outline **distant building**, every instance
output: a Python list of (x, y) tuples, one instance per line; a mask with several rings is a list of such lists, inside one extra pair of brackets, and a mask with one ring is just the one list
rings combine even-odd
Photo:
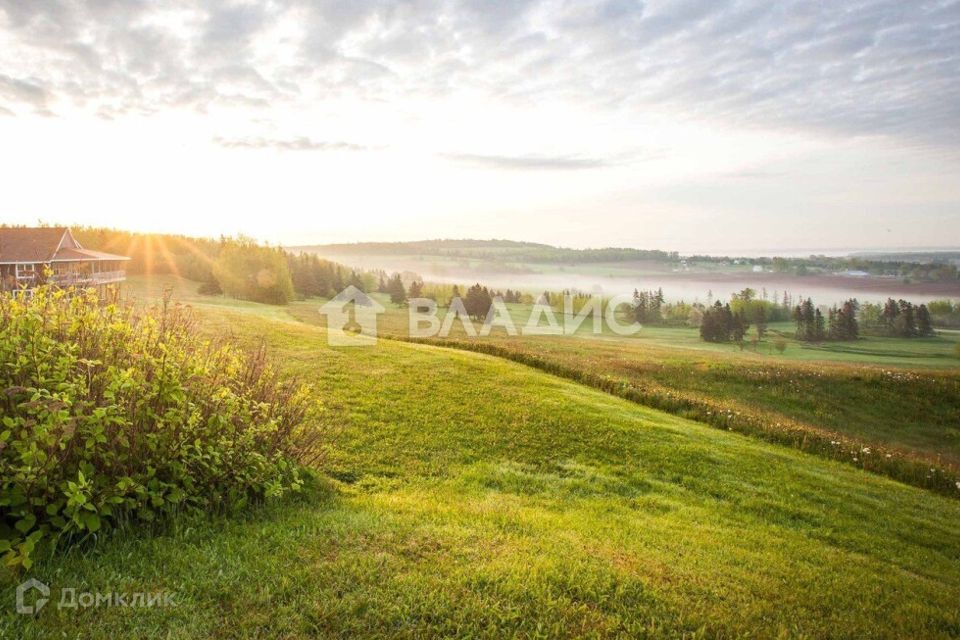
[(841, 275), (845, 276), (854, 277), (866, 277), (870, 276), (870, 273), (865, 271), (859, 270), (848, 270), (841, 273)]
[(0, 229), (0, 291), (28, 291), (41, 284), (48, 284), (64, 287), (97, 287), (103, 293), (111, 289), (117, 289), (125, 279), (125, 264), (131, 258), (123, 256), (85, 249), (77, 241), (69, 229), (64, 227), (34, 228), (13, 227)]
[(761, 265), (753, 265), (752, 270), (755, 273), (760, 273), (764, 272), (764, 267)]

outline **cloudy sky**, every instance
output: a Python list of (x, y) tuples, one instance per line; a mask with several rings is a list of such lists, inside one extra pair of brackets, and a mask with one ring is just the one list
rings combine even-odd
[(846, 0), (539, 0), (504, 2), (474, 0), (203, 2), (0, 0), (0, 221), (81, 223), (207, 235), (240, 232), (273, 242), (292, 243), (463, 237), (527, 239), (571, 246), (629, 246), (711, 252), (960, 246), (960, 1)]

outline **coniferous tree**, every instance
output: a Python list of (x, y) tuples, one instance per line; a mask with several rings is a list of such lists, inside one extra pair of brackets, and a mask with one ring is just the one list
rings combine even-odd
[(464, 306), (469, 317), (480, 320), (485, 319), (492, 305), (492, 299), (487, 288), (478, 283), (468, 289), (467, 293), (464, 299)]
[(923, 337), (934, 336), (934, 332), (929, 311), (925, 304), (921, 304), (917, 309), (917, 334)]
[(725, 305), (725, 313), (728, 318), (730, 335), (734, 342), (742, 343), (745, 335), (749, 327), (749, 323), (742, 312), (731, 313), (729, 305)]
[(912, 337), (917, 335), (917, 328), (914, 308), (912, 304), (902, 299), (898, 301), (899, 313), (895, 324), (896, 334), (902, 337)]
[(817, 340), (817, 317), (818, 311), (815, 309), (811, 299), (807, 298), (806, 300), (802, 300), (801, 304), (796, 307), (794, 311), (794, 319), (797, 326), (796, 339), (806, 341), (813, 341)]
[(841, 309), (843, 316), (843, 321), (845, 328), (845, 339), (850, 340), (857, 340), (859, 336), (859, 326), (857, 320), (857, 316), (859, 304), (856, 299), (850, 299), (845, 302)]
[(635, 289), (633, 296), (633, 312), (634, 318), (638, 323), (645, 324), (660, 324), (663, 320), (661, 309), (664, 301), (664, 297), (661, 289), (654, 291), (639, 291)]
[(712, 306), (706, 308), (703, 312), (700, 327), (700, 334), (702, 339), (709, 342), (729, 342), (731, 335), (732, 316), (728, 305), (724, 306), (718, 299)]
[(760, 339), (764, 338), (767, 330), (767, 317), (764, 304), (757, 307), (754, 321), (756, 326), (757, 337)]
[(424, 283), (418, 280), (414, 280), (409, 287), (408, 296), (409, 299), (419, 298), (423, 297), (423, 289)]
[(813, 340), (818, 342), (823, 340), (826, 335), (825, 319), (819, 309), (816, 308), (814, 318), (814, 335)]
[(840, 319), (840, 312), (835, 305), (828, 310), (827, 323), (827, 330), (829, 338), (838, 340), (842, 339), (843, 331)]
[(881, 314), (881, 323), (886, 334), (891, 336), (896, 334), (897, 330), (897, 326), (896, 325), (899, 314), (899, 307), (895, 301), (891, 298), (888, 298)]
[(349, 286), (353, 286), (359, 290), (363, 291), (365, 286), (363, 281), (359, 274), (354, 270), (352, 270), (349, 277)]
[(402, 304), (407, 301), (406, 290), (403, 284), (402, 279), (399, 273), (395, 273), (390, 279), (387, 284), (387, 292), (389, 293), (391, 302), (395, 304)]

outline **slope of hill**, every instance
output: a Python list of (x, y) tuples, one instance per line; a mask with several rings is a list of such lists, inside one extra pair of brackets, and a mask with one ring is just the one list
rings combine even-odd
[[(960, 428), (960, 361), (955, 354), (960, 334), (947, 332), (929, 339), (874, 338), (830, 346), (812, 345), (784, 337), (785, 352), (775, 351), (770, 341), (760, 341), (754, 349), (704, 342), (692, 328), (646, 327), (636, 336), (623, 337), (608, 331), (593, 337), (587, 322), (575, 336), (507, 336), (499, 326), (487, 337), (469, 339), (458, 323), (448, 338), (437, 344), (492, 354), (526, 364), (671, 413), (838, 460), (921, 487), (960, 498)], [(197, 283), (172, 277), (131, 278), (126, 290), (137, 298), (158, 298), (168, 286), (177, 298), (202, 307), (225, 308), (326, 327), (326, 318), (318, 312), (320, 300), (298, 300), (283, 308), (238, 301), (225, 296), (197, 294)], [(409, 330), (408, 308), (392, 304), (385, 294), (372, 294), (386, 307), (377, 324), (382, 335), (405, 339)], [(515, 325), (522, 328), (530, 315), (530, 305), (508, 304)], [(793, 326), (778, 327), (790, 334)]]
[(316, 425), (329, 433), (329, 449), (323, 470), (336, 480), (304, 501), (284, 504), (243, 519), (188, 522), (156, 535), (123, 536), (38, 564), (36, 576), (54, 588), (73, 587), (80, 591), (172, 591), (176, 605), (166, 608), (45, 609), (34, 619), (4, 611), (0, 626), (3, 637), (165, 637), (169, 636), (250, 637), (470, 635), (474, 637), (610, 635), (952, 637), (960, 631), (960, 503), (844, 466), (654, 411), (516, 364), (473, 353), (384, 341), (369, 349), (330, 349), (320, 328), (262, 318), (248, 302), (245, 314), (205, 308), (204, 323), (209, 331), (234, 331), (245, 342), (263, 338), (288, 373), (312, 384), (326, 406)]

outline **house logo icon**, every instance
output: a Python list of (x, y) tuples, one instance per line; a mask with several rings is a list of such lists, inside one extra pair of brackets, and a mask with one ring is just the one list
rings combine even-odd
[[(35, 578), (31, 578), (18, 586), (16, 590), (16, 611), (20, 614), (33, 614), (39, 612), (48, 601), (50, 593), (49, 587)], [(33, 605), (26, 604), (26, 595), (33, 590), (37, 590), (40, 594), (35, 600)]]
[(333, 346), (373, 346), (377, 339), (377, 315), (385, 311), (385, 307), (356, 287), (351, 285), (320, 307), (320, 314), (327, 316), (327, 325), (328, 345)]

